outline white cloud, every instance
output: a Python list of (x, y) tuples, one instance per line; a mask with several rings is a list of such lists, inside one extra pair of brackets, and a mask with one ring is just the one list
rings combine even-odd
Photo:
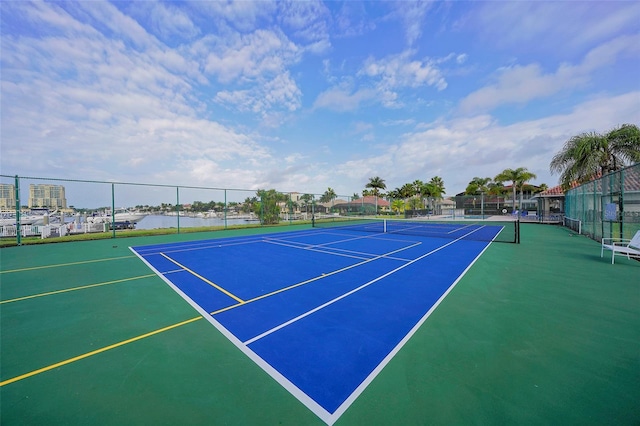
[(554, 73), (545, 73), (539, 64), (530, 64), (525, 66), (517, 65), (499, 71), (494, 83), (484, 87), (470, 94), (460, 101), (460, 110), (465, 113), (489, 110), (501, 105), (516, 103), (523, 104), (535, 99), (545, 98), (561, 91), (569, 91), (586, 85), (590, 80), (590, 74), (596, 70), (610, 65), (615, 62), (620, 54), (640, 54), (640, 35), (622, 36), (601, 45), (589, 51), (580, 64), (574, 65), (565, 63), (560, 65)]
[(285, 72), (257, 87), (250, 90), (222, 91), (218, 92), (213, 100), (226, 107), (234, 107), (239, 110), (245, 112), (250, 111), (265, 114), (273, 110), (284, 110), (292, 112), (298, 109), (301, 105), (301, 98), (302, 94), (295, 82), (290, 76), (288, 72)]
[(373, 125), (370, 123), (365, 122), (361, 121), (358, 121), (353, 124), (354, 132), (357, 133), (361, 133), (366, 132), (372, 129), (373, 129)]
[(425, 129), (405, 134), (398, 143), (387, 147), (375, 155), (348, 161), (336, 166), (336, 173), (356, 188), (363, 187), (369, 176), (378, 175), (385, 179), (388, 187), (392, 188), (417, 179), (427, 180), (436, 175), (443, 177), (448, 196), (462, 191), (474, 176), (493, 177), (506, 168), (525, 167), (539, 176), (533, 183), (546, 183), (551, 186), (557, 184), (557, 176), (552, 176), (549, 171), (549, 164), (553, 155), (562, 148), (565, 141), (574, 135), (586, 131), (604, 132), (612, 127), (611, 123), (640, 122), (640, 111), (638, 107), (639, 91), (611, 97), (598, 97), (578, 105), (568, 114), (548, 116), (537, 120), (525, 121), (506, 126), (502, 125), (489, 115), (438, 121), (416, 127)]
[(413, 88), (425, 85), (434, 86), (439, 90), (444, 90), (447, 86), (447, 84), (438, 68), (434, 64), (429, 61), (410, 60), (414, 53), (413, 51), (405, 51), (398, 55), (393, 55), (380, 60), (376, 60), (370, 57), (366, 60), (359, 74), (380, 79), (380, 86), (386, 89), (390, 89), (402, 87), (411, 87)]
[(272, 15), (277, 9), (277, 3), (272, 0), (267, 0), (255, 2), (251, 1), (238, 1), (222, 0), (220, 1), (198, 1), (190, 3), (197, 13), (201, 14), (205, 19), (213, 21), (217, 25), (223, 26), (223, 23), (243, 32), (248, 32), (253, 31), (261, 20), (270, 20)]
[(316, 54), (320, 54), (328, 50), (331, 45), (327, 23), (330, 18), (330, 12), (322, 2), (314, 0), (315, 1), (283, 1), (278, 3), (279, 8), (278, 19), (284, 26), (293, 29), (293, 37), (301, 40), (306, 50)]
[(339, 38), (360, 36), (376, 29), (376, 23), (368, 19), (365, 7), (365, 3), (361, 2), (349, 1), (342, 3), (339, 11), (334, 15), (333, 19), (334, 23), (332, 35)]
[(475, 30), (483, 39), (501, 47), (511, 48), (526, 45), (528, 49), (545, 52), (551, 55), (562, 55), (593, 44), (604, 41), (621, 32), (636, 32), (638, 28), (637, 23), (640, 19), (640, 4), (636, 2), (536, 2), (529, 1), (515, 2), (488, 2), (476, 3), (477, 7), (471, 9), (467, 17), (463, 18), (464, 24), (458, 27)]
[(214, 52), (210, 52), (206, 60), (205, 67), (206, 72), (216, 75), (222, 83), (229, 83), (238, 79), (242, 81), (253, 80), (263, 76), (278, 74), (285, 70), (288, 65), (296, 62), (299, 58), (299, 51), (296, 45), (288, 40), (284, 33), (267, 30), (256, 30), (255, 32), (245, 35), (235, 34), (228, 37), (209, 37), (205, 42), (205, 49), (210, 48)]
[[(156, 33), (160, 35), (164, 38), (168, 38), (175, 35), (185, 39), (190, 39), (198, 35), (200, 31), (193, 23), (187, 14), (180, 9), (169, 4), (157, 3), (151, 3), (148, 13), (154, 29)], [(145, 3), (138, 3), (141, 5), (145, 5)]]
[(447, 83), (437, 65), (437, 61), (428, 60), (424, 61), (412, 60), (413, 51), (408, 50), (397, 55), (393, 55), (377, 60), (372, 57), (367, 58), (357, 75), (361, 77), (367, 77), (373, 80), (381, 102), (385, 107), (395, 108), (401, 106), (402, 102), (398, 100), (398, 91), (407, 88), (416, 88), (424, 86), (434, 86), (439, 92), (447, 88)]
[(113, 33), (139, 50), (144, 50), (150, 47), (158, 45), (158, 40), (147, 32), (137, 21), (119, 11), (115, 6), (105, 2), (80, 2), (76, 4), (85, 13), (89, 15), (98, 22), (107, 27)]
[(324, 108), (344, 112), (357, 110), (361, 105), (363, 103), (370, 101), (376, 97), (376, 91), (372, 89), (363, 89), (353, 92), (345, 88), (339, 87), (334, 87), (320, 94), (314, 102), (314, 108)]
[(401, 119), (399, 120), (386, 120), (381, 122), (380, 124), (384, 126), (404, 126), (416, 124), (414, 119)]
[(405, 2), (398, 2), (392, 3), (395, 8), (395, 13), (401, 21), (403, 25), (405, 34), (405, 38), (408, 46), (412, 46), (421, 37), (425, 23), (424, 23), (427, 13), (431, 8), (433, 3), (429, 1), (423, 1), (419, 1)]

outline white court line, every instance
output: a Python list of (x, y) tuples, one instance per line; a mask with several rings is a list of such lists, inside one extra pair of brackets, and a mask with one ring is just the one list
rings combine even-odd
[(416, 258), (411, 261), (400, 266), (360, 286), (321, 305), (298, 316), (258, 335), (244, 342), (245, 345), (249, 345), (277, 331), (302, 319), (355, 293), (411, 265), (416, 262), (429, 256), (449, 246), (482, 228), (478, 228), (429, 252)]
[[(344, 242), (348, 242), (361, 239), (372, 239), (372, 237), (368, 235), (364, 236), (360, 236), (334, 241), (327, 242), (319, 244), (311, 244), (300, 242), (294, 242), (296, 243), (310, 247), (321, 247), (326, 246), (343, 243)], [(326, 234), (329, 235), (337, 235), (335, 234)], [(311, 235), (313, 234), (307, 234), (309, 235), (304, 235), (306, 236)], [(412, 244), (416, 241), (411, 241)], [(273, 239), (274, 240), (279, 240), (277, 239)], [(272, 240), (272, 239), (268, 239), (268, 240)], [(343, 236), (345, 235), (340, 235)]]
[[(413, 240), (408, 240), (396, 238), (384, 238), (385, 235), (403, 236), (402, 234), (388, 233), (381, 233), (377, 231), (373, 232), (367, 231), (357, 231), (360, 232), (369, 232), (369, 234), (353, 239), (369, 239), (383, 241), (403, 242), (407, 242), (411, 243), (416, 242)], [(320, 230), (318, 232), (325, 235), (337, 235), (335, 236), (354, 235), (342, 230), (340, 233), (332, 232), (327, 228), (317, 228)], [(338, 242), (351, 241), (350, 239), (336, 241)], [(337, 242), (330, 242), (325, 244), (334, 244)], [(419, 235), (415, 235), (419, 237), (424, 237), (424, 235)]]
[[(188, 242), (179, 242), (155, 245), (156, 246), (141, 246), (136, 248), (136, 252), (143, 255), (149, 255), (158, 254), (161, 252), (167, 253), (212, 248), (210, 247), (229, 246), (256, 242), (260, 242), (272, 235), (278, 235), (280, 239), (295, 238), (302, 236), (311, 235), (316, 233), (316, 231), (285, 231), (287, 232), (254, 235), (248, 236), (226, 237), (218, 239), (199, 240)], [(174, 249), (167, 251), (163, 249), (174, 247)]]
[(196, 245), (184, 247), (183, 245), (178, 248), (167, 250), (163, 250), (171, 246), (170, 244), (162, 247), (158, 247), (152, 249), (147, 249), (150, 251), (145, 252), (143, 251), (139, 253), (144, 256), (157, 255), (163, 253), (172, 253), (192, 251), (200, 250), (204, 250), (212, 248), (225, 247), (250, 244), (263, 241), (263, 238), (257, 239), (250, 239), (246, 241), (238, 242), (231, 242), (226, 244), (222, 241), (211, 240), (207, 240), (207, 243), (203, 243)]
[(301, 250), (310, 251), (338, 256), (358, 259), (363, 260), (368, 259), (376, 255), (370, 255), (362, 253), (368, 257), (362, 256), (358, 256), (350, 254), (342, 253), (338, 253), (330, 251), (318, 249), (311, 246), (306, 247), (304, 246), (288, 244), (280, 242), (273, 240), (265, 240), (265, 243), (287, 247)]
[[(143, 255), (156, 255), (162, 253), (171, 253), (196, 250), (207, 249), (215, 247), (224, 247), (261, 242), (273, 235), (278, 235), (278, 239), (284, 240), (290, 238), (297, 238), (303, 236), (316, 235), (318, 231), (289, 231), (276, 234), (262, 234), (250, 236), (227, 237), (218, 239), (211, 239), (180, 243), (180, 242), (166, 244), (149, 247), (142, 246), (136, 248), (136, 253)], [(174, 247), (174, 249), (166, 250), (163, 249)]]
[(183, 269), (175, 269), (177, 270), (172, 270), (164, 272), (161, 273), (165, 275), (167, 274), (170, 274), (180, 272), (185, 272), (185, 270)]
[[(362, 252), (331, 247), (323, 250), (316, 248), (323, 245), (305, 245), (302, 243), (296, 243), (300, 245), (292, 245), (270, 239), (265, 241), (267, 243), (273, 244), (304, 250), (312, 251), (327, 254), (358, 259), (370, 259), (368, 258), (379, 256), (379, 253), (370, 253)], [(385, 256), (387, 259), (407, 262), (412, 259), (409, 259), (391, 256)], [(416, 244), (416, 241), (401, 241), (403, 242)]]
[[(447, 224), (440, 224), (432, 223), (428, 229), (432, 229), (440, 231), (439, 235), (446, 235), (460, 232), (465, 230), (473, 226), (477, 226), (477, 224), (469, 224), (465, 226), (460, 227), (456, 227), (447, 232), (443, 231), (457, 225)], [(389, 234), (400, 234), (398, 233), (414, 230), (424, 230), (425, 227), (417, 224), (416, 225), (403, 227), (395, 231), (388, 231)], [(424, 236), (429, 236), (428, 232)], [(443, 229), (439, 229), (437, 228), (445, 228)]]

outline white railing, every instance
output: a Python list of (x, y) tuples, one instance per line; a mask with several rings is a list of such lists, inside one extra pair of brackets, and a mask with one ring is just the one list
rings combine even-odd
[(582, 223), (581, 220), (570, 218), (565, 216), (564, 218), (563, 216), (563, 225), (575, 231), (579, 234), (581, 234)]
[[(108, 223), (90, 223), (86, 222), (81, 224), (74, 223), (70, 223), (63, 225), (58, 224), (48, 225), (20, 225), (20, 232), (22, 237), (40, 236), (42, 239), (47, 238), (64, 236), (72, 234), (108, 232), (109, 228)], [(0, 237), (17, 237), (17, 225), (4, 225), (0, 227)]]

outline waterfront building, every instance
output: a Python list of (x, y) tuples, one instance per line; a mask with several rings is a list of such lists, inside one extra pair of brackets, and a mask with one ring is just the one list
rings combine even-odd
[(30, 184), (28, 206), (30, 208), (67, 209), (67, 203), (65, 195), (65, 189), (63, 185), (40, 184)]
[(14, 210), (16, 207), (15, 189), (15, 185), (11, 184), (0, 184), (0, 210), (6, 211), (7, 210)]

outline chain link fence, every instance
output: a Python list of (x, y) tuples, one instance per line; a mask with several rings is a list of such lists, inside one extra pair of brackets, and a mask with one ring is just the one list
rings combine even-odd
[(640, 163), (634, 165), (571, 189), (565, 193), (565, 225), (577, 232), (586, 235), (595, 240), (600, 241), (604, 238), (620, 238), (631, 239), (640, 228)]
[(375, 215), (375, 206), (368, 205), (364, 199), (356, 203), (356, 197), (336, 194), (318, 194), (270, 189), (253, 190), (192, 186), (82, 180), (0, 175), (0, 235), (3, 245), (21, 244), (24, 238), (39, 239), (85, 234), (87, 239), (131, 235), (131, 231), (145, 231), (149, 233), (176, 233), (199, 230), (203, 231), (244, 227), (303, 224), (310, 223), (313, 215), (331, 215), (357, 211)]

